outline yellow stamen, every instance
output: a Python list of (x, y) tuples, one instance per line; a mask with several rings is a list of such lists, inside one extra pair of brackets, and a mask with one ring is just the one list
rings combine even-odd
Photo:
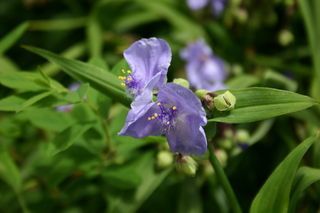
[(121, 83), (121, 86), (125, 86), (125, 83)]
[(175, 106), (173, 106), (172, 109), (175, 110), (178, 108)]
[(128, 75), (129, 74), (133, 72), (131, 70), (127, 70)]
[(162, 104), (159, 102), (156, 104), (159, 106)]

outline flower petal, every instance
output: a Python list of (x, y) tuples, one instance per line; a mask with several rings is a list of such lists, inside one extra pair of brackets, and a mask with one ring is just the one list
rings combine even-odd
[(152, 38), (149, 39), (142, 39), (133, 43), (124, 53), (124, 56), (130, 67), (131, 68), (133, 77), (141, 83), (140, 87), (143, 88), (151, 81), (153, 77), (160, 74), (160, 78), (158, 80), (154, 85), (158, 87), (165, 83), (167, 71), (171, 61), (171, 50), (168, 44), (165, 40), (162, 39)]
[(176, 121), (175, 128), (167, 133), (167, 137), (168, 141), (171, 151), (176, 152), (187, 155), (193, 154), (196, 155), (200, 155), (205, 153), (207, 149), (207, 142), (205, 134), (203, 128), (198, 124), (202, 121), (199, 121), (199, 117), (192, 115), (178, 117), (180, 118)]
[(122, 129), (118, 134), (121, 135), (125, 135), (140, 138), (152, 135), (161, 135), (161, 127), (158, 122), (152, 121), (148, 121), (148, 117), (156, 112), (159, 112), (159, 108), (151, 101), (152, 97), (152, 92), (146, 89), (141, 95), (137, 96), (133, 103), (131, 105), (131, 109), (128, 114), (125, 122), (125, 126)]
[(200, 101), (192, 91), (186, 88), (174, 83), (167, 83), (165, 86), (161, 87), (161, 88), (158, 94), (158, 101), (160, 102), (167, 103), (171, 105), (175, 105), (177, 107), (177, 111), (179, 114), (194, 114), (200, 117), (204, 121), (200, 124), (203, 125), (206, 123), (206, 115), (204, 110)]
[(209, 0), (188, 0), (187, 3), (190, 9), (194, 10), (198, 10), (201, 9), (207, 5)]

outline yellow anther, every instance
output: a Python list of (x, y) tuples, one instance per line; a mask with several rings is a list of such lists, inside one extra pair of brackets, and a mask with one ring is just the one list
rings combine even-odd
[(122, 73), (126, 73), (124, 69), (121, 69)]
[(133, 72), (131, 70), (127, 70), (128, 75), (129, 74)]
[(149, 122), (151, 119), (151, 117), (148, 117)]
[(162, 104), (159, 102), (156, 104), (159, 106)]
[(132, 81), (132, 76), (131, 78), (130, 76), (125, 79), (128, 81)]
[(151, 116), (151, 119), (154, 120), (156, 118), (153, 116)]
[(172, 109), (175, 110), (178, 108), (175, 106), (173, 106)]
[(158, 114), (156, 113), (154, 113), (154, 117), (158, 117)]
[(121, 83), (121, 86), (126, 86), (125, 83)]

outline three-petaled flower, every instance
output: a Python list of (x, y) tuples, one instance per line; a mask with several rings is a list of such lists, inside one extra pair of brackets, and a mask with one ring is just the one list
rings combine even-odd
[(122, 135), (127, 135), (139, 138), (149, 136), (166, 135), (171, 151), (183, 154), (194, 154), (199, 155), (205, 153), (207, 145), (206, 137), (202, 126), (206, 125), (207, 121), (205, 112), (199, 100), (192, 91), (179, 85), (172, 83), (168, 83), (161, 87), (158, 93), (156, 102), (152, 102), (146, 103), (145, 100), (139, 98), (133, 102), (131, 111), (129, 111), (125, 125), (119, 134)]
[(191, 85), (192, 86), (197, 89), (203, 89), (207, 90), (212, 91), (220, 90), (226, 88), (223, 82), (227, 76), (226, 73), (223, 61), (221, 59), (214, 55), (210, 47), (202, 40), (199, 40), (195, 42), (190, 44), (186, 48), (181, 51), (181, 58), (187, 61), (186, 70), (188, 79)]
[[(167, 70), (171, 60), (171, 51), (168, 44), (164, 40), (153, 38), (150, 39), (143, 39), (133, 44), (130, 48), (125, 51), (125, 57), (129, 64), (132, 70), (131, 77), (138, 80), (139, 85), (138, 89), (132, 88), (129, 83), (126, 83), (129, 92), (134, 94), (134, 100), (131, 105), (131, 109), (127, 116), (125, 124), (119, 134), (140, 138), (148, 136), (166, 135), (171, 151), (183, 154), (194, 154), (198, 155), (202, 154), (206, 151), (207, 143), (205, 134), (203, 128), (207, 121), (205, 112), (200, 101), (192, 91), (179, 85), (172, 83), (165, 83)], [(156, 96), (156, 101), (153, 101), (153, 90), (158, 89)], [(142, 77), (145, 73), (148, 76)]]

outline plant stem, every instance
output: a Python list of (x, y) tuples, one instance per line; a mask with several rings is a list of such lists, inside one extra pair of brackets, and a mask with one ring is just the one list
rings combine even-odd
[(229, 201), (231, 205), (230, 205), (234, 213), (241, 213), (242, 211), (236, 197), (234, 192), (223, 169), (221, 165), (217, 159), (214, 153), (213, 148), (211, 145), (208, 145), (209, 155), (209, 159), (211, 164), (214, 169), (216, 175), (224, 190)]

